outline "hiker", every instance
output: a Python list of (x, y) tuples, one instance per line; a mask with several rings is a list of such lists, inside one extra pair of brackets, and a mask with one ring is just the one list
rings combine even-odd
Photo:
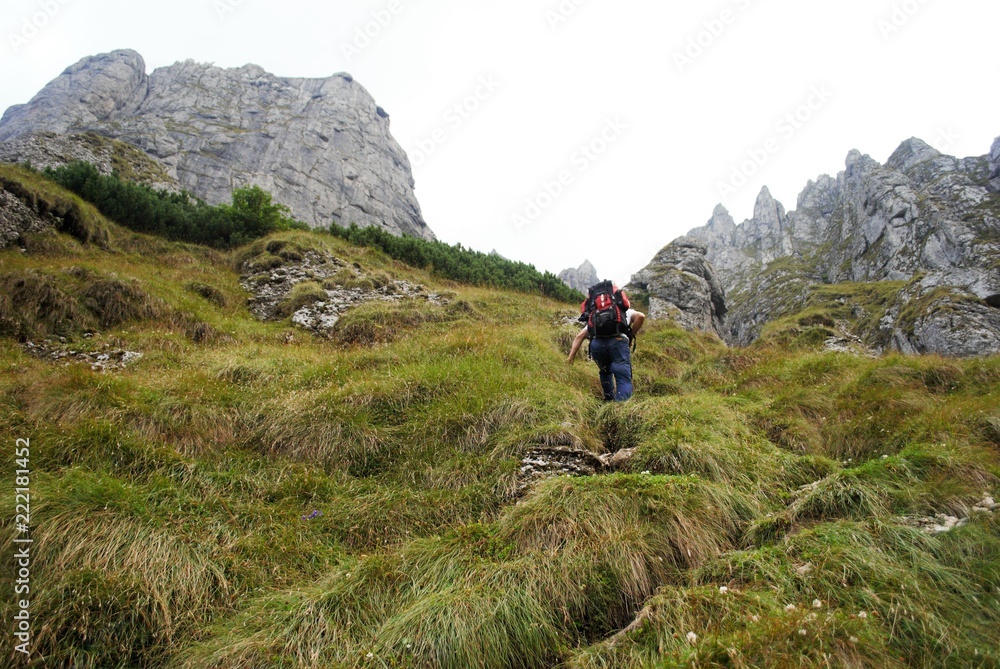
[(590, 338), (589, 355), (599, 367), (601, 385), (605, 401), (626, 402), (633, 393), (630, 348), (645, 320), (645, 314), (632, 309), (627, 296), (610, 281), (605, 281), (591, 287), (588, 291), (588, 298), (582, 303), (580, 321), (587, 323), (574, 340), (567, 362), (572, 364), (585, 338)]

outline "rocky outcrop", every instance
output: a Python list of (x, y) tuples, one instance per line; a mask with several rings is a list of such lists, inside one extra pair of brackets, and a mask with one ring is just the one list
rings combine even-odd
[[(255, 184), (272, 193), (276, 201), (289, 207), (294, 217), (315, 226), (341, 225), (378, 226), (391, 232), (433, 239), (413, 192), (414, 184), (407, 156), (389, 133), (389, 117), (350, 75), (340, 74), (327, 78), (303, 79), (276, 77), (253, 65), (229, 70), (189, 61), (158, 69), (147, 76), (143, 59), (135, 51), (124, 50), (82, 59), (50, 83), (27, 104), (9, 108), (0, 122), (0, 141), (10, 145), (11, 140), (43, 132), (62, 134), (90, 132), (129, 142), (160, 162), (171, 180), (211, 204), (228, 203), (233, 189)], [(17, 163), (19, 153), (9, 146), (0, 150)]]
[(57, 167), (78, 161), (92, 164), (103, 174), (108, 175), (115, 171), (128, 180), (142, 183), (156, 189), (178, 192), (181, 186), (169, 175), (166, 167), (143, 151), (127, 143), (90, 132), (86, 133), (62, 134), (47, 132), (27, 133), (0, 144), (0, 162), (13, 163), (28, 163), (32, 168), (40, 170)]
[(725, 318), (727, 309), (724, 290), (706, 256), (707, 247), (694, 239), (681, 237), (662, 249), (653, 259), (648, 266), (633, 276), (627, 289), (640, 294), (647, 294), (649, 302), (649, 319), (672, 319), (686, 329), (694, 331), (715, 332), (721, 336), (725, 335)]
[(786, 213), (765, 188), (758, 198), (753, 218), (737, 225), (721, 206), (706, 225), (687, 234), (703, 243), (725, 289), (729, 308), (728, 340), (744, 346), (758, 337), (765, 323), (804, 307), (812, 286), (850, 282), (899, 282), (904, 284), (865, 343), (876, 348), (963, 356), (1000, 353), (1000, 280), (1000, 200), (995, 187), (1000, 140), (994, 143), (990, 156), (960, 159), (943, 154), (915, 137), (903, 143), (884, 165), (857, 151), (849, 152), (843, 173), (811, 181), (799, 197), (797, 210)]
[(559, 273), (558, 278), (571, 288), (586, 293), (589, 288), (600, 281), (596, 268), (591, 264), (589, 260), (585, 260), (583, 264), (578, 268), (574, 269), (566, 269)]
[(38, 233), (45, 231), (54, 227), (52, 220), (46, 218), (30, 207), (14, 194), (0, 187), (0, 250), (14, 243), (25, 234)]
[(521, 461), (521, 466), (515, 478), (514, 485), (510, 493), (511, 498), (521, 497), (532, 485), (544, 479), (563, 476), (576, 477), (587, 477), (607, 473), (607, 469), (603, 457), (588, 450), (580, 438), (568, 432), (539, 436), (538, 443), (528, 444)]
[(83, 343), (68, 343), (65, 338), (48, 338), (37, 342), (29, 341), (22, 344), (22, 350), (34, 357), (64, 366), (79, 364), (89, 366), (92, 371), (101, 372), (120, 371), (144, 358), (142, 353), (113, 347), (108, 342), (101, 347), (91, 346), (92, 335), (85, 333)]
[[(253, 296), (248, 302), (249, 310), (260, 320), (279, 320), (290, 317), (291, 323), (320, 337), (328, 338), (332, 336), (343, 314), (350, 309), (369, 302), (400, 302), (406, 299), (420, 300), (443, 307), (448, 301), (437, 294), (426, 291), (423, 286), (379, 276), (377, 281), (363, 273), (358, 266), (350, 266), (327, 252), (300, 249), (282, 242), (271, 242), (262, 254), (250, 257), (242, 263), (241, 285)], [(310, 288), (296, 296), (296, 288), (304, 286)]]

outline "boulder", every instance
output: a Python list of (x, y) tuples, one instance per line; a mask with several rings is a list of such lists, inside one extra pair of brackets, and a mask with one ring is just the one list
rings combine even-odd
[(721, 337), (725, 336), (725, 319), (727, 310), (724, 290), (706, 256), (707, 246), (694, 239), (683, 236), (662, 249), (645, 268), (633, 276), (627, 290), (649, 294), (649, 319), (673, 319), (682, 327), (691, 331), (714, 332)]

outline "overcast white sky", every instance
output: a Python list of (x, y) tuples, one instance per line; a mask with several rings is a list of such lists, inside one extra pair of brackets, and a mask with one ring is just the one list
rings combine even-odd
[[(226, 67), (255, 63), (280, 76), (318, 77), (349, 71), (391, 115), (392, 133), (410, 156), (424, 217), (441, 240), (529, 262), (554, 273), (590, 258), (602, 276), (623, 283), (669, 241), (706, 221), (720, 200), (739, 222), (751, 216), (756, 195), (764, 184), (790, 211), (807, 180), (842, 170), (847, 153), (855, 147), (883, 163), (902, 140), (916, 135), (952, 156), (984, 155), (999, 134), (996, 29), (1000, 22), (1000, 4), (993, 0), (712, 0), (705, 2), (630, 0), (364, 0), (353, 1), (175, 0), (169, 3), (116, 0), (6, 0), (0, 26), (0, 109), (27, 101), (66, 67), (88, 55), (129, 47), (143, 54), (149, 70), (189, 58)], [(754, 173), (742, 183), (733, 170)]]

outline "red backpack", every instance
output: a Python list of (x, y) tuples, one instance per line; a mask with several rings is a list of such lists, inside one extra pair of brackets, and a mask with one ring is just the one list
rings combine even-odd
[(587, 298), (581, 305), (581, 311), (580, 322), (586, 322), (590, 338), (611, 338), (624, 334), (632, 338), (631, 330), (627, 318), (627, 312), (631, 305), (626, 295), (611, 281), (604, 281), (589, 288)]

